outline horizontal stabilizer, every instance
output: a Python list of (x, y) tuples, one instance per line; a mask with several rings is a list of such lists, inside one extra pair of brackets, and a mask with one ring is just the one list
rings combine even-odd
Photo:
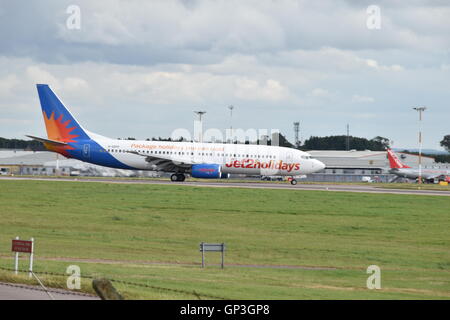
[(32, 139), (43, 143), (50, 144), (58, 146), (63, 146), (67, 145), (67, 143), (59, 141), (47, 139), (33, 136), (29, 135), (25, 135), (28, 137)]

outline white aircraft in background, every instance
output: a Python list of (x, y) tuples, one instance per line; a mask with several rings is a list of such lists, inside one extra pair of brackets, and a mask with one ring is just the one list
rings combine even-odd
[[(412, 168), (402, 163), (394, 153), (391, 149), (387, 149), (388, 158), (390, 163), (390, 168), (389, 172), (398, 176), (410, 179), (418, 179), (420, 173), (418, 168)], [(421, 172), (422, 179), (428, 182), (433, 182), (436, 180), (441, 180), (445, 181), (450, 182), (450, 170), (446, 169), (422, 169)]]
[(297, 184), (295, 177), (323, 170), (326, 166), (321, 162), (313, 158), (307, 153), (294, 149), (283, 147), (259, 145), (179, 142), (120, 140), (108, 138), (85, 130), (70, 113), (47, 84), (37, 84), (37, 88), (47, 132), (47, 139), (28, 135), (32, 139), (42, 142), (48, 150), (61, 154), (68, 158), (73, 158), (86, 162), (108, 167), (135, 170), (147, 170), (171, 172), (171, 181), (184, 181), (187, 173), (195, 178), (215, 179), (222, 178), (228, 178), (230, 174), (285, 176), (291, 177), (291, 184)]

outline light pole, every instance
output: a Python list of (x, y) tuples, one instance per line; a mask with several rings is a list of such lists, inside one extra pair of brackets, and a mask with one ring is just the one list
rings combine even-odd
[(231, 136), (230, 141), (231, 143), (233, 142), (232, 138), (233, 140), (233, 133), (232, 120), (232, 116), (234, 107), (235, 106), (232, 105), (228, 106), (229, 111), (230, 109), (230, 134)]
[(349, 128), (349, 124), (347, 124), (346, 129), (347, 129), (346, 144), (346, 150), (349, 151), (350, 149), (350, 143)]
[(295, 143), (295, 147), (298, 149), (300, 146), (299, 134), (300, 126), (299, 128), (300, 122), (295, 122), (293, 123), (294, 125)]
[(205, 113), (206, 115), (206, 111), (194, 111), (194, 113), (196, 113), (199, 117), (200, 130), (199, 135), (199, 142), (202, 143), (203, 143), (203, 136), (202, 132), (203, 130), (202, 121), (202, 117)]
[(413, 107), (413, 109), (419, 112), (419, 172), (418, 183), (421, 184), (422, 182), (422, 163), (421, 159), (422, 149), (422, 112), (424, 112), (427, 108), (423, 106), (421, 107)]

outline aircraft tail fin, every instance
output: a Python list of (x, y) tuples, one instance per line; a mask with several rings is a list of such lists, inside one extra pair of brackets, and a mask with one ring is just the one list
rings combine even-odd
[(397, 168), (395, 169), (404, 168), (411, 168), (408, 166), (403, 164), (391, 149), (387, 149), (387, 153), (390, 165), (391, 170), (392, 169)]
[(33, 139), (42, 142), (48, 150), (59, 153), (67, 157), (73, 157), (71, 152), (76, 149), (78, 142), (90, 140), (90, 138), (86, 131), (81, 126), (52, 90), (47, 84), (37, 84), (37, 89), (43, 114), (45, 124), (47, 133), (47, 139), (33, 136), (28, 136)]
[(67, 143), (73, 143), (80, 139), (85, 140), (90, 139), (86, 132), (68, 110), (61, 101), (47, 84), (37, 84), (37, 88), (47, 133), (48, 139), (51, 140)]

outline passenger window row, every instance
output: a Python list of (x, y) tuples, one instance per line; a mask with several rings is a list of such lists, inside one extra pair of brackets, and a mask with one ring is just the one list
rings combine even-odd
[[(214, 156), (225, 157), (244, 158), (242, 157), (249, 158), (261, 158), (274, 159), (277, 157), (274, 155), (269, 155), (243, 154), (221, 153), (216, 154), (210, 153), (206, 153), (202, 152), (204, 153), (197, 153), (198, 156)], [(147, 154), (153, 154), (176, 155), (194, 155), (194, 153), (192, 152), (184, 152), (162, 151), (152, 150), (150, 151), (146, 150), (144, 151), (140, 151)], [(130, 152), (129, 150), (115, 149), (108, 149), (108, 153), (109, 152), (123, 153)]]

